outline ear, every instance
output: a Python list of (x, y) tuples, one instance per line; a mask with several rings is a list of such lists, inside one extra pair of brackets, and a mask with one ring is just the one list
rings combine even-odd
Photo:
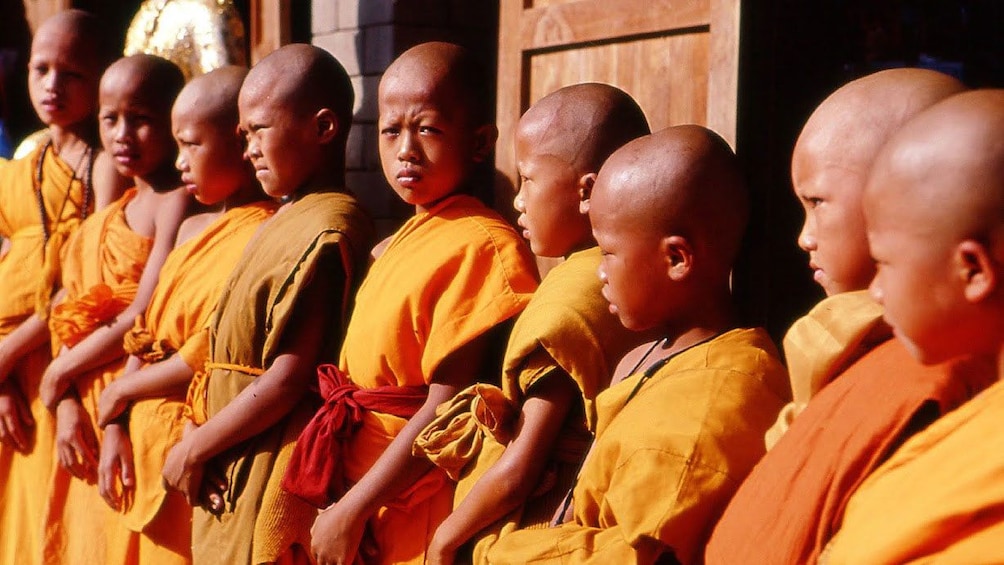
[(591, 193), (596, 179), (596, 173), (591, 172), (580, 177), (578, 182), (579, 208), (579, 213), (585, 215), (589, 213)]
[(336, 115), (329, 108), (323, 108), (315, 114), (315, 122), (317, 129), (318, 138), (321, 143), (327, 143), (336, 138), (340, 131), (339, 123)]
[(967, 300), (972, 303), (983, 301), (995, 291), (997, 282), (997, 275), (994, 262), (985, 245), (973, 240), (965, 240), (958, 245), (955, 252), (955, 261), (958, 274), (963, 283), (964, 293)]
[(661, 241), (660, 250), (664, 258), (667, 270), (667, 274), (670, 279), (677, 282), (681, 281), (688, 277), (694, 266), (694, 257), (693, 249), (687, 239), (679, 235), (665, 236)]
[(474, 135), (474, 162), (481, 163), (489, 159), (494, 150), (496, 141), (498, 137), (498, 130), (496, 126), (492, 124), (486, 124), (476, 129)]

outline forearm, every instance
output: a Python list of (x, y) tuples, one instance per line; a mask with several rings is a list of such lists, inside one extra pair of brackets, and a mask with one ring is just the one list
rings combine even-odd
[[(184, 395), (193, 376), (194, 372), (177, 354), (166, 359), (124, 374), (116, 382), (123, 397), (131, 401), (144, 398), (178, 396)], [(132, 355), (126, 365), (131, 365), (133, 360), (140, 361)]]
[(58, 372), (64, 380), (73, 381), (89, 371), (112, 362), (124, 356), (123, 339), (126, 332), (132, 327), (136, 314), (130, 306), (109, 325), (99, 327), (72, 348), (64, 349), (54, 361), (50, 370)]
[(32, 315), (22, 323), (12, 332), (0, 341), (0, 382), (6, 379), (17, 363), (28, 354), (49, 342), (49, 333), (47, 323), (37, 316)]

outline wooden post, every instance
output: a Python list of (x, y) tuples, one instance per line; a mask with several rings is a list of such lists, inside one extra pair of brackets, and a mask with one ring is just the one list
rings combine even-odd
[(250, 23), (251, 27), (250, 46), (250, 57), (252, 65), (279, 47), (290, 42), (291, 34), (291, 0), (250, 0)]

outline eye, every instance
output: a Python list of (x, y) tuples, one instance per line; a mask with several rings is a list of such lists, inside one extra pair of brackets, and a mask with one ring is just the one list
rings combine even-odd
[(805, 200), (804, 201), (810, 209), (816, 209), (819, 205), (823, 203), (823, 199), (816, 197), (806, 197), (802, 199)]
[(398, 135), (400, 132), (400, 128), (392, 126), (381, 128), (380, 133), (381, 135), (390, 137)]
[(419, 126), (419, 134), (435, 135), (440, 134), (441, 130), (432, 126)]

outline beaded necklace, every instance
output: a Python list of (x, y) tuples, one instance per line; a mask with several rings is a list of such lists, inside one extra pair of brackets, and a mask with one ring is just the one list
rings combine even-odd
[[(79, 177), (84, 186), (83, 199), (81, 210), (81, 219), (87, 218), (92, 192), (91, 184), (94, 161), (92, 148), (88, 145), (77, 164), (72, 171), (71, 178), (67, 186), (59, 212), (56, 216), (57, 221), (61, 218), (71, 194), (74, 181), (78, 179), (78, 173), (85, 162), (87, 163), (83, 171), (83, 175)], [(34, 182), (34, 190), (38, 205), (45, 244), (47, 244), (51, 236), (51, 230), (42, 189), (44, 160), (47, 153), (54, 143), (49, 138), (43, 147), (37, 161)]]

